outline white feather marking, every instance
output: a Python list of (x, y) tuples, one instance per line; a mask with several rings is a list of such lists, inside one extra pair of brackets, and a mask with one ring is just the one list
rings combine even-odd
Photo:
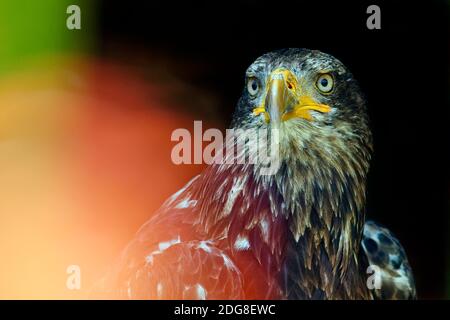
[(201, 241), (198, 246), (198, 248), (204, 250), (205, 252), (210, 253), (212, 251), (210, 246), (210, 242), (206, 241)]
[(269, 224), (266, 217), (260, 221), (260, 227), (263, 238), (266, 243), (268, 243), (269, 237)]
[(154, 261), (154, 256), (160, 254), (165, 250), (172, 246), (173, 245), (181, 243), (181, 238), (178, 234), (177, 238), (168, 241), (162, 242), (161, 241), (158, 245), (158, 249), (160, 250), (155, 250), (145, 257), (145, 260), (147, 264), (152, 265)]
[(205, 289), (202, 285), (198, 284), (196, 284), (196, 288), (197, 298), (200, 300), (206, 300), (207, 293)]
[(197, 203), (197, 200), (189, 200), (189, 198), (188, 198), (179, 202), (175, 207), (175, 208), (180, 209), (190, 208), (194, 207)]
[(159, 243), (158, 248), (159, 246), (159, 251), (162, 252), (170, 247), (175, 244), (179, 244), (181, 241), (181, 239), (179, 235), (178, 236), (178, 237), (174, 239), (168, 241), (162, 242)]
[(146, 263), (150, 265), (152, 265), (154, 261), (154, 256), (162, 253), (162, 251), (157, 250), (152, 252), (147, 256), (145, 257)]
[(234, 269), (234, 265), (233, 263), (228, 256), (222, 253), (222, 257), (224, 261), (225, 266), (229, 269)]
[(239, 251), (247, 250), (250, 248), (250, 244), (248, 238), (245, 236), (238, 235), (238, 236), (235, 241), (234, 246), (235, 249)]
[(233, 179), (233, 185), (229, 193), (223, 210), (223, 214), (226, 216), (230, 213), (233, 207), (235, 201), (237, 197), (242, 190), (246, 180), (246, 178), (242, 178), (238, 177)]

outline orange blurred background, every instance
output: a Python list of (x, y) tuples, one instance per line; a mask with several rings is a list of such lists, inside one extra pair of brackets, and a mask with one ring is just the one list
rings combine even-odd
[[(52, 56), (40, 60), (33, 66), (0, 79), (0, 256), (0, 298), (9, 299), (86, 298), (92, 285), (103, 275), (138, 228), (168, 196), (176, 191), (194, 175), (201, 170), (201, 166), (174, 165), (170, 159), (171, 148), (176, 144), (169, 139), (175, 128), (187, 128), (192, 131), (194, 116), (178, 112), (180, 106), (170, 98), (174, 93), (183, 89), (181, 84), (168, 86), (154, 81), (145, 81), (137, 74), (115, 64), (79, 56)], [(66, 286), (67, 275), (66, 268), (70, 265), (78, 265), (81, 269), (81, 290), (69, 290)], [(195, 91), (191, 96), (191, 103), (196, 103)], [(186, 104), (180, 109), (189, 109)]]

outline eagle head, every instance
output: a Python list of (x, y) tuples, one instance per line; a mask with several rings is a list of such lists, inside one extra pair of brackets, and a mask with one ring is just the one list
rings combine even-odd
[(233, 117), (232, 127), (245, 129), (256, 128), (270, 128), (279, 130), (280, 148), (282, 160), (299, 157), (306, 161), (315, 161), (328, 158), (332, 163), (336, 155), (344, 153), (350, 157), (354, 145), (371, 150), (371, 135), (368, 125), (368, 119), (364, 97), (357, 83), (348, 69), (337, 59), (330, 55), (316, 50), (300, 49), (284, 49), (264, 54), (247, 68), (245, 86)]

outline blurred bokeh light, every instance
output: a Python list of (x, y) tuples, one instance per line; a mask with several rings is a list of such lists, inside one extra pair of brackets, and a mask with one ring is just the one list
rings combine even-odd
[[(154, 78), (144, 80), (141, 75), (115, 62), (91, 58), (91, 54), (95, 27), (90, 19), (96, 10), (90, 1), (83, 2), (83, 30), (71, 31), (65, 27), (67, 1), (48, 1), (0, 2), (0, 129), (0, 256), (0, 299), (88, 298), (89, 289), (105, 272), (138, 228), (161, 203), (200, 170), (201, 166), (175, 166), (170, 159), (172, 144), (170, 137), (173, 130), (181, 127), (192, 128), (194, 114), (183, 114), (176, 95), (184, 90), (181, 82), (168, 86)], [(68, 290), (66, 268), (70, 265), (79, 265), (81, 269), (81, 290)], [(147, 68), (150, 73), (161, 75), (161, 79), (171, 77), (170, 69), (160, 70), (154, 65)], [(195, 103), (196, 99), (194, 91), (189, 98), (190, 103)]]

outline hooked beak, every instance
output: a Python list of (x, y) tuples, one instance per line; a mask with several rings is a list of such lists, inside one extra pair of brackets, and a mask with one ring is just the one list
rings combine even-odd
[(266, 94), (263, 105), (253, 110), (254, 115), (264, 114), (266, 122), (272, 122), (276, 124), (295, 118), (301, 118), (312, 122), (313, 118), (310, 112), (311, 110), (326, 113), (331, 111), (331, 109), (328, 105), (316, 103), (311, 97), (298, 93), (301, 91), (299, 87), (297, 79), (291, 71), (284, 69), (275, 69), (270, 76), (266, 88)]

